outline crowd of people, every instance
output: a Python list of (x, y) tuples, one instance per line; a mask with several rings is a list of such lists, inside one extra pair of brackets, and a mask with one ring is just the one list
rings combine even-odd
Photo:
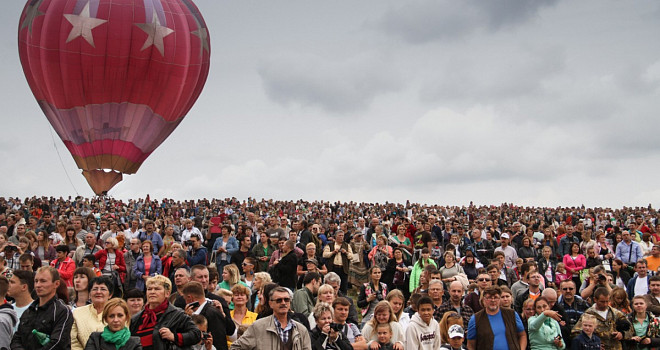
[(446, 206), (411, 203), (397, 204), (218, 199), (177, 201), (172, 199), (146, 198), (124, 201), (107, 197), (87, 198), (0, 198), (0, 301), (0, 349), (192, 349), (196, 350), (231, 349), (471, 349), (660, 349), (660, 214), (650, 206), (633, 208), (538, 208), (504, 204), (497, 206)]

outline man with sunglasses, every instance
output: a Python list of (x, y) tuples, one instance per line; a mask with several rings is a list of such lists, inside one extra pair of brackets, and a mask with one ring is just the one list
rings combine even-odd
[(569, 328), (572, 329), (585, 311), (590, 307), (581, 297), (576, 295), (576, 285), (571, 279), (561, 281), (560, 288), (561, 296), (557, 299), (557, 304), (564, 309), (566, 316), (565, 320)]
[(282, 287), (276, 287), (269, 292), (269, 305), (273, 311), (273, 315), (256, 320), (238, 340), (232, 343), (230, 349), (234, 350), (279, 349), (292, 349), (311, 350), (311, 342), (309, 334), (304, 325), (290, 318), (289, 312), (290, 308), (291, 296), (286, 288)]
[(480, 299), (480, 296), (486, 288), (492, 285), (490, 274), (482, 273), (477, 276), (477, 289), (473, 292), (468, 294), (464, 299), (464, 306), (470, 307), (475, 313), (483, 309)]

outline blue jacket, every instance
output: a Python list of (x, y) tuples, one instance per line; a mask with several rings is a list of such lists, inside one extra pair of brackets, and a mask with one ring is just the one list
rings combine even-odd
[[(231, 257), (235, 252), (239, 250), (239, 245), (237, 240), (232, 236), (230, 236), (225, 246), (226, 250), (227, 250), (225, 262), (231, 262)], [(215, 242), (213, 246), (213, 251), (217, 251), (224, 243), (222, 237), (218, 237)], [(216, 263), (219, 263), (221, 260), (221, 253), (216, 252), (217, 256), (216, 259)]]
[[(145, 273), (145, 269), (144, 256), (140, 255), (136, 260), (133, 270), (134, 274), (137, 279), (135, 287), (140, 290), (145, 291), (145, 282), (142, 277)], [(162, 273), (162, 263), (160, 259), (156, 254), (152, 254), (152, 259), (148, 275), (151, 276)]]
[(189, 266), (194, 266), (199, 264), (203, 265), (207, 265), (206, 259), (207, 261), (207, 251), (206, 247), (202, 246), (199, 249), (195, 250), (188, 251), (187, 256), (187, 262)]
[(601, 341), (599, 337), (594, 334), (593, 333), (591, 339), (583, 332), (571, 340), (571, 350), (601, 350)]

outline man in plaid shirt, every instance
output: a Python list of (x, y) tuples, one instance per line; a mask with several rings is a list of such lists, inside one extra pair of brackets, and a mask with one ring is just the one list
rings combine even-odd
[(461, 282), (459, 281), (453, 281), (449, 287), (450, 298), (435, 310), (434, 314), (434, 318), (439, 322), (446, 312), (455, 312), (463, 318), (464, 324), (468, 324), (469, 321), (474, 312), (469, 306), (463, 305), (462, 301), (465, 290)]

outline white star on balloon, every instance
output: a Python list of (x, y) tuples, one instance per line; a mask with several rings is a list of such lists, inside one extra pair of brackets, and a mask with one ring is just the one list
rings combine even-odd
[(160, 21), (154, 8), (151, 23), (136, 23), (135, 25), (144, 31), (148, 36), (143, 45), (140, 51), (142, 51), (151, 46), (155, 46), (164, 57), (164, 47), (163, 38), (173, 33), (174, 30), (160, 25)]
[(79, 15), (71, 14), (64, 14), (64, 16), (73, 26), (66, 41), (67, 44), (76, 38), (82, 36), (93, 48), (95, 46), (92, 33), (92, 29), (107, 22), (106, 20), (90, 17), (89, 1), (87, 3)]
[(201, 40), (202, 48), (202, 49), (207, 51), (208, 52), (209, 52), (208, 33), (207, 29), (206, 28), (198, 27), (198, 30), (193, 31), (190, 33), (196, 36)]
[(43, 1), (44, 0), (39, 0), (33, 4), (28, 6), (25, 17), (19, 29), (20, 30), (27, 27), (30, 34), (32, 33), (32, 28), (35, 18), (45, 14), (45, 13), (40, 11), (39, 8)]

